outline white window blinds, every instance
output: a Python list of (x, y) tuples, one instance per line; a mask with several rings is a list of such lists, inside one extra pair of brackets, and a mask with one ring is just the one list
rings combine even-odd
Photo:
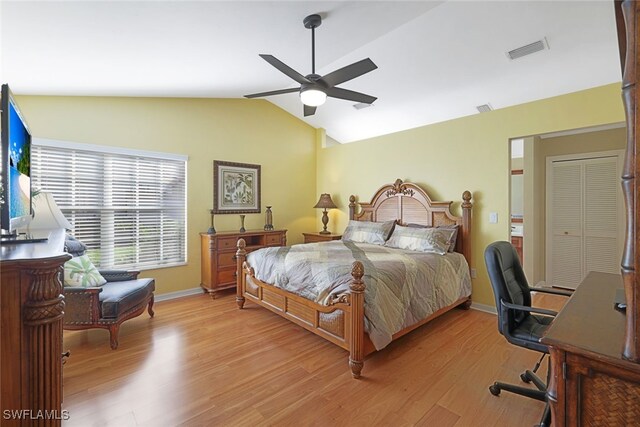
[(106, 147), (53, 141), (49, 143), (42, 141), (34, 141), (32, 152), (32, 176), (34, 188), (52, 193), (60, 209), (73, 226), (72, 234), (86, 245), (92, 261), (101, 268), (124, 268), (147, 269), (186, 263), (186, 156), (167, 155)]

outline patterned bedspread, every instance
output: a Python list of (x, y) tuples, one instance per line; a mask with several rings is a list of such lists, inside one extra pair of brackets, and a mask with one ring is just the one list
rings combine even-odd
[(351, 265), (356, 259), (364, 264), (365, 302), (365, 327), (376, 349), (380, 350), (390, 343), (393, 334), (422, 320), (441, 308), (471, 294), (471, 283), (468, 264), (460, 253), (450, 253), (443, 255), (390, 248), (373, 244), (333, 241), (262, 249), (248, 254), (247, 262), (254, 268), (257, 279), (319, 303), (326, 305), (336, 296), (348, 291), (351, 280)]

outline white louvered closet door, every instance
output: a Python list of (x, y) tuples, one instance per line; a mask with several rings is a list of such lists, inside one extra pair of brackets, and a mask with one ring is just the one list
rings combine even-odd
[(621, 258), (619, 252), (620, 243), (618, 237), (621, 233), (619, 219), (620, 210), (616, 208), (619, 203), (620, 180), (617, 166), (618, 158), (587, 159), (584, 164), (584, 231), (584, 250), (585, 274), (592, 271), (620, 274), (620, 262)]
[(547, 282), (555, 286), (574, 288), (579, 284), (582, 279), (583, 266), (582, 261), (582, 224), (583, 184), (582, 180), (583, 166), (579, 161), (552, 162), (552, 190), (550, 211), (551, 215), (549, 219), (551, 232), (550, 248), (551, 252), (547, 258), (551, 263), (550, 267), (551, 277), (547, 277)]
[(619, 156), (552, 162), (549, 187), (551, 193), (548, 199), (549, 229), (547, 247), (547, 283), (556, 286), (574, 288), (582, 281), (588, 272), (593, 271), (612, 273), (619, 273), (622, 239), (622, 201), (620, 189)]

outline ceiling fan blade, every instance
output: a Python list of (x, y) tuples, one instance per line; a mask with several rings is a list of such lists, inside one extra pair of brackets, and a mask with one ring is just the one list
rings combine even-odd
[(369, 104), (371, 104), (378, 98), (358, 92), (353, 91), (340, 88), (333, 87), (326, 90), (327, 96), (340, 99)]
[(310, 116), (315, 114), (317, 107), (315, 107), (304, 105), (304, 115), (305, 117)]
[(270, 64), (277, 69), (292, 79), (301, 84), (310, 83), (310, 81), (305, 77), (273, 56), (266, 54), (260, 54), (259, 56), (261, 57)]
[(324, 81), (330, 88), (342, 83), (348, 81), (365, 74), (378, 68), (373, 61), (368, 58), (365, 59), (334, 71), (322, 77), (320, 80)]
[(259, 93), (244, 95), (245, 98), (254, 98), (263, 97), (282, 94), (291, 93), (300, 91), (300, 88), (292, 88), (288, 89), (284, 89), (278, 90)]

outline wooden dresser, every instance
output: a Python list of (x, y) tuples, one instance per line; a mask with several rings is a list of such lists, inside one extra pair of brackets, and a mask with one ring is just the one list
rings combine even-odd
[(623, 289), (622, 276), (612, 274), (591, 272), (578, 287), (554, 321), (542, 341), (549, 346), (551, 358), (551, 375), (548, 393), (553, 415), (553, 426), (630, 426), (640, 424), (640, 365), (624, 359), (622, 352), (624, 341), (626, 317), (624, 313), (614, 309), (614, 297), (617, 289)]
[(256, 230), (249, 230), (243, 233), (237, 232), (221, 232), (214, 234), (200, 233), (201, 239), (201, 287), (213, 297), (217, 291), (235, 287), (237, 271), (236, 260), (237, 242), (239, 238), (245, 239), (247, 253), (265, 247), (286, 245), (286, 230), (274, 230), (270, 231)]
[[(0, 246), (0, 268), (1, 272), (0, 293), (0, 425), (5, 426), (30, 426), (34, 425), (59, 426), (65, 415), (62, 411), (62, 348), (64, 303), (60, 273), (63, 265), (71, 256), (64, 252), (64, 231), (60, 230), (52, 233), (47, 243), (8, 245)], [(21, 411), (22, 419), (17, 419), (18, 413), (7, 410)]]

